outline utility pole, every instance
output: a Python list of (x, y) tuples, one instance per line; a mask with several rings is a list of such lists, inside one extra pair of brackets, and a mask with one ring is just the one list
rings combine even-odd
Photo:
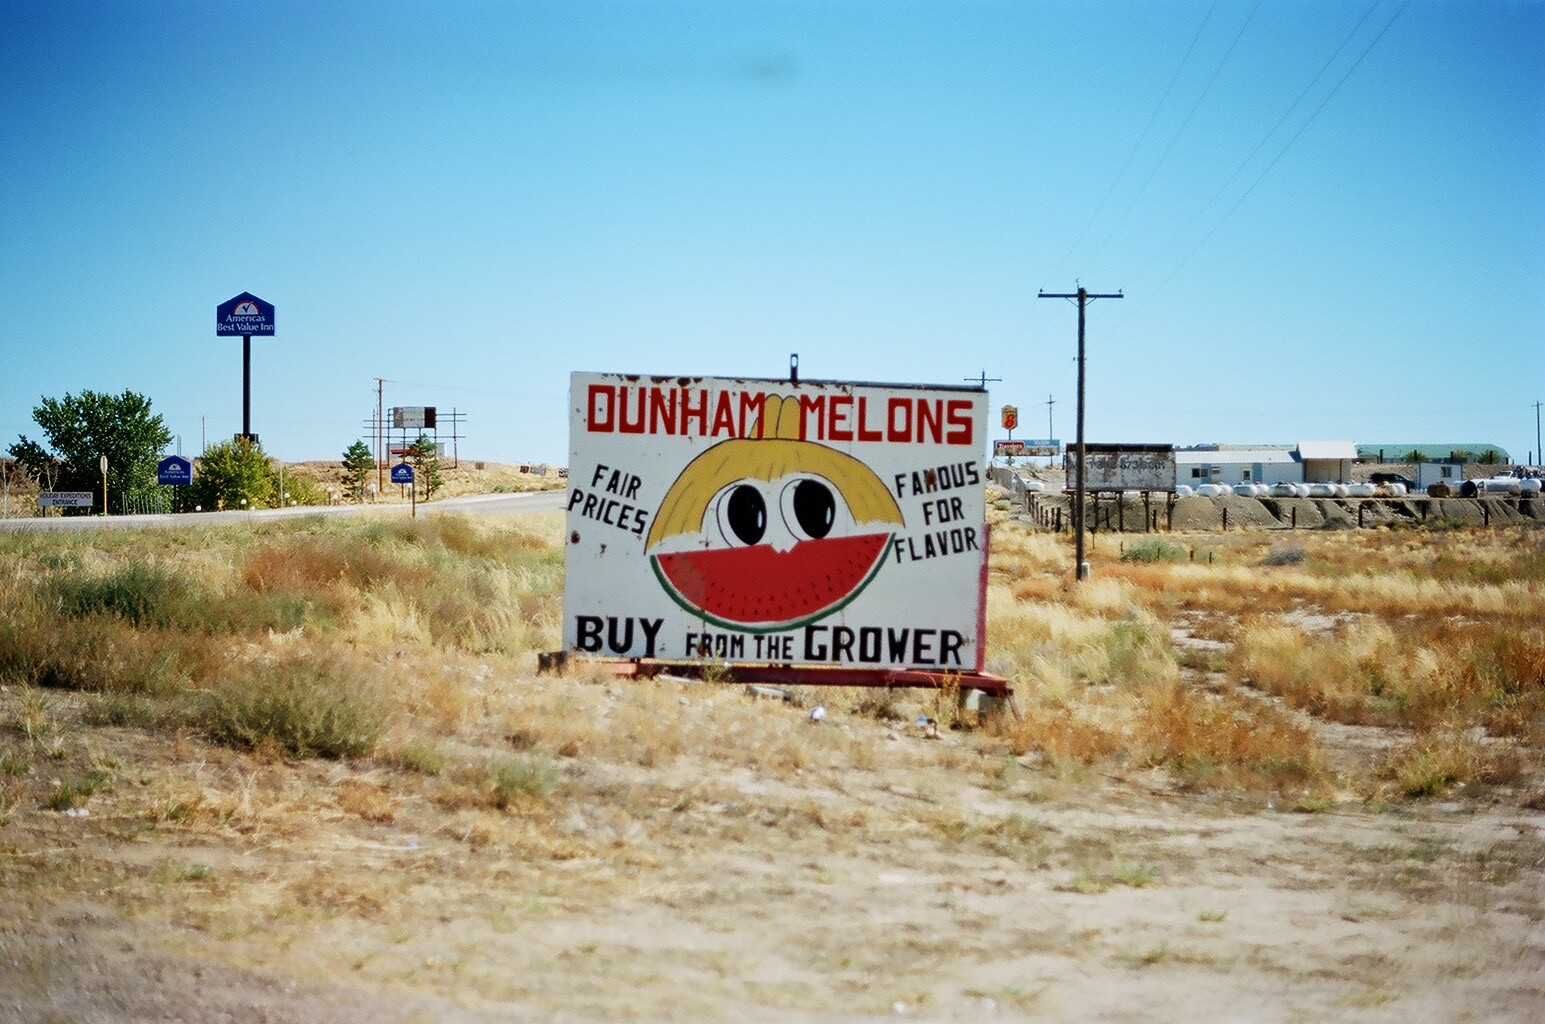
[(1541, 402), (1537, 400), (1534, 406), (1536, 409), (1536, 447), (1535, 452), (1536, 464), (1545, 464), (1545, 450), (1541, 446)]
[[(1055, 404), (1053, 396), (1049, 393), (1047, 402), (1048, 408), (1048, 430), (1047, 439), (1049, 441), (1055, 438), (1055, 433), (1053, 423), (1053, 412), (1052, 408)], [(1048, 468), (1054, 466), (1055, 456), (1049, 456)]]
[(1002, 382), (1002, 378), (988, 378), (984, 368), (977, 377), (964, 377), (964, 381), (978, 383), (981, 388), (985, 390), (988, 382)]
[(376, 417), (376, 429), (375, 433), (376, 453), (378, 468), (378, 484), (377, 493), (384, 491), (384, 471), (382, 435), (384, 428), (384, 417), (383, 394), (384, 378), (376, 377), (378, 405)]
[(1090, 568), (1085, 558), (1084, 517), (1085, 489), (1085, 313), (1087, 302), (1096, 299), (1120, 299), (1125, 297), (1121, 292), (1093, 294), (1080, 284), (1076, 293), (1047, 293), (1038, 290), (1038, 298), (1076, 300), (1078, 307), (1078, 356), (1076, 431), (1076, 454), (1077, 460), (1073, 523), (1075, 534), (1076, 580), (1088, 579)]

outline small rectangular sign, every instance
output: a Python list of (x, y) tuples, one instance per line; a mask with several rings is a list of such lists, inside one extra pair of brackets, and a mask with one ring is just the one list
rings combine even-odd
[(94, 506), (94, 497), (93, 492), (67, 492), (53, 491), (51, 492), (40, 492), (38, 496), (38, 502), (41, 507), (82, 507), (89, 508)]
[(396, 429), (432, 429), (436, 427), (437, 419), (437, 407), (393, 407), (391, 411), (392, 421), (392, 427)]
[(994, 440), (994, 456), (1020, 456), (1025, 454), (1025, 442), (1018, 440)]
[(979, 672), (983, 664), (986, 538), (982, 457), (988, 394), (981, 388), (574, 373), (571, 382), (564, 637), (566, 649), (584, 656), (883, 669)]
[(1054, 456), (1062, 454), (1062, 442), (1057, 439), (1026, 439), (1021, 442), (1025, 446), (1021, 454), (1028, 456)]
[(217, 305), (217, 336), (273, 336), (275, 332), (275, 306), (247, 292), (243, 293)]
[(414, 470), (412, 466), (406, 463), (400, 463), (393, 466), (390, 471), (390, 479), (392, 483), (406, 484), (414, 482)]
[(159, 461), (157, 469), (157, 481), (159, 485), (178, 486), (191, 485), (193, 473), (192, 462), (184, 457), (174, 455)]

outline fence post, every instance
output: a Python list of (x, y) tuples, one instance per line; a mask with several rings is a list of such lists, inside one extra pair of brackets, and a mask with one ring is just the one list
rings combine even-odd
[(1296, 505), (1291, 507), (1290, 512), (1291, 529), (1296, 530), (1297, 510)]
[(1363, 529), (1364, 523), (1364, 515), (1365, 507), (1364, 503), (1360, 500), (1358, 506), (1358, 527)]
[(1225, 533), (1228, 528), (1228, 510), (1226, 506), (1222, 510), (1222, 529)]

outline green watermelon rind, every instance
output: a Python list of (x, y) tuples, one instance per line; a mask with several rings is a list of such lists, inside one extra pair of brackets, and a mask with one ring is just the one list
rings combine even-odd
[(679, 592), (660, 567), (658, 555), (650, 555), (650, 564), (663, 588), (673, 601), (695, 618), (734, 631), (760, 635), (796, 629), (840, 611), (860, 595), (877, 575), (887, 560), (894, 534), (888, 534), (873, 565), (859, 583), (838, 601), (809, 615), (779, 623), (755, 625), (720, 618), (692, 604)]

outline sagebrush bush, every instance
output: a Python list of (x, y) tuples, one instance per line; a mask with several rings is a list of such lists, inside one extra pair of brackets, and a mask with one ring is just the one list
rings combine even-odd
[(1128, 547), (1120, 554), (1120, 561), (1125, 562), (1149, 563), (1158, 562), (1180, 562), (1186, 559), (1186, 552), (1174, 544), (1160, 540), (1154, 539), (1136, 543)]
[(210, 736), (220, 742), (251, 748), (273, 747), (293, 756), (335, 758), (359, 756), (371, 753), (389, 721), (390, 713), (386, 688), (344, 656), (330, 657), (323, 655), (252, 664), (233, 671), (217, 686), (204, 718)]

